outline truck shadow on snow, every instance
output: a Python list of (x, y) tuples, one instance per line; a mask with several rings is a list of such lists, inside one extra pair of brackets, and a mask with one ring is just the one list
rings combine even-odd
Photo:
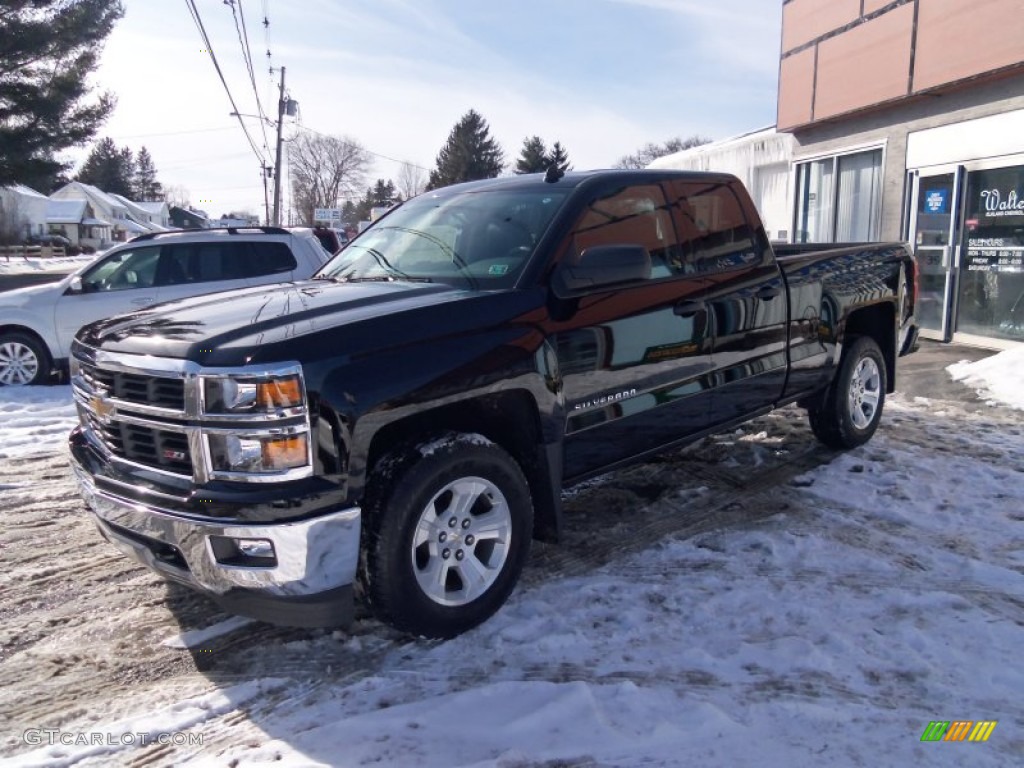
[[(535, 542), (517, 591), (524, 600), (535, 587), (560, 579), (581, 576), (667, 540), (689, 538), (709, 531), (741, 527), (790, 509), (788, 503), (772, 492), (807, 471), (831, 461), (837, 454), (816, 443), (801, 412), (793, 406), (757, 419), (732, 432), (713, 436), (683, 449), (664, 453), (644, 463), (604, 475), (564, 491), (566, 519), (563, 541), (556, 545)], [(184, 630), (182, 638), (197, 670), (228, 693), (235, 685), (271, 679), (287, 681), (288, 696), (328, 686), (339, 687), (412, 662), (443, 641), (409, 637), (379, 622), (357, 608), (357, 621), (346, 631), (287, 628), (229, 617), (204, 597), (171, 583), (167, 588), (167, 605)], [(268, 694), (257, 701), (238, 702), (248, 718), (270, 737), (290, 742), (292, 736), (275, 711), (276, 694)], [(310, 755), (310, 744), (301, 744), (306, 757), (330, 762), (332, 755)]]

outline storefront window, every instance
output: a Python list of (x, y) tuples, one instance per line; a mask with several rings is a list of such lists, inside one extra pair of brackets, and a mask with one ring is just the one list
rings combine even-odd
[(877, 240), (880, 234), (882, 173), (882, 149), (835, 156), (797, 164), (797, 211), (795, 233), (795, 241), (808, 243), (863, 242)]
[(1024, 165), (1005, 168), (971, 172), (968, 176), (967, 207), (965, 223), (966, 255), (961, 264), (957, 327), (958, 332), (1001, 338), (1024, 340)]

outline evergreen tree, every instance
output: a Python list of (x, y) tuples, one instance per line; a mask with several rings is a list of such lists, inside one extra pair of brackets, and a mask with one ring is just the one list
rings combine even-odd
[(132, 151), (127, 147), (119, 149), (111, 138), (104, 138), (95, 145), (83, 164), (76, 177), (77, 181), (95, 186), (104, 192), (121, 195), (130, 199), (133, 195), (136, 176), (136, 169)]
[(106, 92), (93, 101), (88, 99), (91, 89), (86, 79), (97, 67), (103, 43), (124, 11), (120, 0), (4, 0), (0, 6), (0, 186), (20, 182), (49, 193), (58, 178), (71, 165), (56, 159), (59, 152), (89, 141), (115, 105), (114, 97)]
[(487, 121), (474, 110), (469, 110), (452, 129), (446, 143), (437, 156), (436, 167), (430, 174), (427, 189), (433, 189), (461, 182), (497, 177), (504, 168), (504, 154), (497, 142), (490, 136)]
[(134, 201), (158, 201), (162, 199), (163, 193), (162, 186), (156, 177), (156, 170), (150, 154), (144, 145), (138, 153), (136, 160), (134, 187)]
[(343, 204), (341, 217), (343, 223), (346, 227), (357, 228), (360, 220), (357, 210), (356, 204), (353, 201), (349, 200)]
[(356, 221), (371, 221), (372, 209), (378, 207), (389, 207), (399, 200), (393, 181), (378, 179), (373, 187), (368, 189), (366, 195), (355, 206)]
[(569, 161), (567, 150), (557, 140), (553, 146), (550, 155), (546, 158), (547, 166), (555, 165), (561, 172), (570, 171), (572, 167)]
[(520, 156), (516, 162), (515, 173), (521, 174), (545, 172), (549, 164), (547, 149), (542, 139), (538, 135), (524, 139)]

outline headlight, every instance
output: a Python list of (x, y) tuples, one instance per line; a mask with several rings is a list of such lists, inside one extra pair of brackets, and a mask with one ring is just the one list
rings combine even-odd
[(241, 414), (273, 412), (282, 409), (301, 408), (304, 403), (304, 394), (301, 380), (298, 374), (268, 378), (248, 377), (214, 377), (205, 379), (204, 402), (204, 412), (208, 414)]
[(212, 468), (214, 472), (268, 473), (288, 470), (307, 466), (309, 462), (309, 447), (308, 434), (304, 433), (289, 435), (255, 436), (241, 436), (222, 434), (212, 434), (208, 437)]

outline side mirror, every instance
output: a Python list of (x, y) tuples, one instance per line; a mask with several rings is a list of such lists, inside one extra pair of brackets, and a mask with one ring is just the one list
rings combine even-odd
[(604, 245), (584, 249), (577, 264), (560, 264), (552, 275), (551, 288), (557, 297), (566, 298), (604, 288), (647, 280), (651, 278), (651, 259), (647, 249), (638, 245)]
[(69, 284), (69, 289), (71, 293), (83, 293), (83, 284), (81, 276), (75, 275), (71, 280)]

